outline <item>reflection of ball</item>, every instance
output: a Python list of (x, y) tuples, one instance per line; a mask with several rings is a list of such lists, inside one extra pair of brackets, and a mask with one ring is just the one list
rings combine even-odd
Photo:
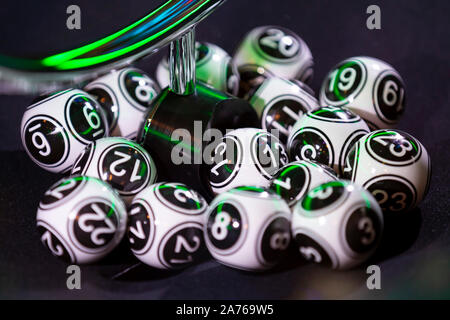
[(341, 62), (330, 71), (323, 82), (320, 92), (320, 103), (323, 105), (344, 106), (361, 116), (369, 125), (373, 129), (394, 127), (399, 120), (405, 109), (405, 88), (402, 78), (394, 68), (388, 64), (378, 59), (369, 57), (353, 57)]
[(308, 192), (315, 187), (326, 182), (337, 180), (335, 172), (330, 168), (320, 163), (303, 160), (301, 161), (295, 161), (288, 164), (279, 169), (272, 179), (269, 189), (270, 189), (279, 195), (292, 207)]
[(368, 126), (359, 116), (344, 108), (334, 107), (321, 107), (305, 114), (294, 126), (289, 136), (287, 146), (290, 158), (298, 160), (313, 160), (331, 167), (337, 172), (342, 173), (345, 157), (351, 148), (361, 136), (369, 132)]
[(109, 137), (97, 141), (87, 146), (76, 161), (71, 172), (73, 174), (80, 174), (93, 177), (98, 178), (108, 183), (128, 202), (139, 192), (156, 180), (156, 168), (152, 158), (141, 146), (136, 143), (124, 138), (114, 137)]
[(426, 149), (420, 142), (410, 135), (402, 131), (391, 129), (380, 129), (364, 136), (356, 143), (349, 153), (345, 161), (344, 177), (365, 187), (376, 198), (384, 213), (391, 215), (407, 211), (417, 206), (423, 199), (428, 191), (431, 177), (431, 161)]
[[(239, 88), (239, 74), (235, 66), (227, 52), (216, 45), (205, 42), (196, 42), (196, 78), (218, 90), (229, 93), (237, 96)], [(158, 65), (156, 72), (156, 77), (161, 87), (163, 88), (169, 86), (169, 76), (168, 59), (166, 56)]]
[(254, 108), (261, 120), (261, 127), (269, 131), (278, 129), (281, 142), (286, 143), (288, 136), (297, 120), (306, 112), (319, 107), (316, 99), (293, 82), (276, 77), (271, 77), (263, 82), (260, 86), (255, 89), (253, 94), (249, 99), (250, 103)]
[(192, 264), (205, 256), (206, 252), (203, 235), (203, 226), (207, 203), (200, 194), (179, 183), (159, 183), (147, 187), (134, 198), (129, 210), (128, 238), (132, 251), (139, 260), (151, 266), (162, 269), (173, 269), (185, 267)]
[(314, 188), (294, 206), (292, 221), (292, 234), (297, 243), (298, 249), (303, 258), (311, 262), (322, 264), (335, 269), (346, 269), (354, 267), (368, 259), (378, 246), (383, 230), (383, 218), (381, 208), (369, 192), (358, 186), (345, 181), (331, 181)]
[(206, 244), (213, 257), (223, 264), (236, 268), (246, 270), (264, 270), (274, 266), (282, 257), (290, 243), (290, 222), (291, 214), (288, 206), (282, 198), (271, 192), (261, 188), (244, 186), (233, 189), (223, 193), (216, 197), (210, 205), (206, 220), (206, 225), (204, 231)]
[(276, 26), (265, 26), (258, 27), (250, 31), (245, 37), (237, 49), (233, 59), (238, 68), (248, 65), (256, 65), (264, 68), (268, 70), (276, 76), (288, 79), (297, 79), (303, 82), (308, 82), (312, 79), (313, 71), (313, 59), (310, 50), (304, 41), (300, 37), (290, 30)]
[(88, 177), (75, 176), (70, 178), (65, 178), (57, 182), (46, 192), (41, 200), (37, 213), (37, 226), (41, 242), (50, 250), (53, 255), (73, 264), (91, 263), (99, 260), (111, 252), (120, 241), (125, 233), (127, 214), (125, 206), (116, 192), (107, 184), (97, 179)]
[(219, 193), (241, 185), (250, 185), (266, 187), (269, 186), (272, 176), (280, 167), (288, 162), (287, 155), (281, 143), (276, 137), (264, 130), (253, 128), (244, 128), (231, 131), (223, 137), (221, 141), (212, 152), (211, 158), (212, 162), (208, 167), (208, 182), (213, 192)]
[(110, 126), (110, 136), (122, 136), (128, 138), (135, 138), (139, 127), (143, 120), (143, 117), (151, 103), (160, 91), (159, 87), (150, 77), (140, 70), (132, 68), (124, 68), (124, 69), (111, 72), (95, 80), (87, 85), (84, 89), (95, 97), (105, 112)]
[(41, 167), (51, 172), (64, 172), (70, 169), (76, 158), (86, 145), (95, 140), (106, 136), (108, 132), (108, 126), (104, 115), (96, 101), (89, 95), (81, 90), (71, 89), (38, 98), (35, 103), (28, 107), (23, 116), (21, 126), (21, 137), (24, 148), (33, 161)]

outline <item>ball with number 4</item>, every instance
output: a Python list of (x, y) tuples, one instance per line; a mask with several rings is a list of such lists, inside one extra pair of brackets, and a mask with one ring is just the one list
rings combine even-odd
[(302, 257), (308, 261), (324, 265), (336, 269), (348, 269), (356, 266), (367, 260), (376, 249), (381, 239), (384, 223), (382, 212), (377, 202), (368, 191), (359, 186), (346, 181), (331, 181), (314, 188), (308, 193), (294, 206), (292, 221), (292, 235), (296, 242), (298, 250)]
[(359, 138), (369, 132), (367, 124), (356, 114), (344, 108), (328, 106), (315, 109), (307, 113), (296, 122), (289, 136), (287, 146), (289, 155), (291, 159), (300, 160), (313, 160), (333, 168), (337, 172), (342, 174), (344, 160), (351, 148)]
[(326, 77), (322, 85), (319, 96), (321, 105), (344, 106), (361, 116), (369, 125), (374, 130), (380, 128), (391, 128), (395, 126), (404, 112), (405, 106), (405, 87), (402, 79), (399, 73), (390, 65), (385, 62), (375, 58), (362, 56), (350, 58), (341, 62), (330, 71)]
[(107, 184), (95, 178), (78, 176), (64, 178), (53, 185), (44, 195), (39, 204), (37, 215), (37, 229), (42, 243), (50, 250), (52, 254), (71, 264), (78, 264), (91, 263), (99, 260), (105, 256), (117, 246), (124, 235), (127, 223), (127, 216), (126, 207), (117, 193)]
[(157, 177), (155, 164), (151, 156), (139, 144), (124, 138), (112, 137), (97, 140), (86, 147), (84, 151), (80, 154), (73, 167), (70, 173), (96, 177), (110, 184), (123, 198), (129, 204), (133, 197), (147, 186), (153, 184)]
[(271, 191), (262, 188), (247, 186), (243, 186), (232, 189), (217, 196), (210, 205), (206, 219), (206, 223), (204, 231), (206, 244), (213, 257), (220, 262), (231, 267), (251, 271), (265, 270), (271, 268), (281, 260), (289, 245), (291, 237), (290, 232), (290, 223), (291, 215), (289, 207), (283, 199)]
[(109, 123), (111, 136), (120, 136), (132, 139), (136, 137), (137, 131), (150, 104), (160, 91), (159, 86), (147, 75), (143, 71), (133, 68), (126, 68), (119, 70), (115, 70), (95, 80), (87, 85), (84, 89), (92, 95), (99, 103), (105, 112)]
[(234, 130), (226, 134), (211, 153), (212, 164), (208, 166), (207, 178), (212, 191), (217, 194), (241, 185), (248, 185), (268, 187), (273, 174), (282, 166), (288, 162), (287, 155), (282, 144), (275, 136), (264, 130), (253, 128), (243, 128)]
[(425, 197), (429, 189), (431, 174), (431, 161), (426, 149), (419, 141), (410, 135), (399, 130), (390, 129), (382, 129), (367, 134), (358, 141), (349, 153), (346, 159), (346, 166), (344, 170), (344, 177), (363, 186), (376, 198), (384, 213), (386, 218), (396, 214), (409, 211), (418, 205)]
[(208, 205), (204, 198), (197, 192), (180, 183), (157, 183), (146, 188), (137, 195), (133, 201), (129, 210), (128, 238), (133, 254), (141, 261), (148, 265), (161, 269), (177, 269), (186, 267), (204, 258), (207, 253), (203, 236), (203, 224)]
[(313, 73), (313, 60), (311, 52), (306, 43), (296, 34), (292, 31), (278, 26), (262, 26), (251, 30), (245, 37), (237, 49), (233, 59), (238, 68), (250, 65), (262, 67), (268, 70), (276, 76), (288, 79), (297, 79), (303, 82), (308, 82), (312, 79)]
[(64, 172), (69, 171), (77, 157), (88, 143), (108, 135), (108, 125), (105, 117), (97, 102), (86, 92), (76, 89), (71, 89), (38, 98), (36, 102), (27, 108), (22, 118), (21, 127), (21, 136), (23, 145), (30, 158), (39, 166), (51, 172)]

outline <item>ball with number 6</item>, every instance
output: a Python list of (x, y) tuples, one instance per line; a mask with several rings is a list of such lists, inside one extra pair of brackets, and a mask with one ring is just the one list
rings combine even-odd
[(429, 189), (431, 174), (431, 161), (426, 149), (419, 141), (410, 135), (399, 130), (390, 129), (382, 129), (370, 133), (361, 138), (354, 146), (347, 156), (344, 171), (344, 177), (363, 186), (376, 198), (384, 213), (386, 218), (393, 217), (397, 214), (411, 210), (423, 200)]
[(147, 186), (155, 182), (157, 176), (155, 164), (152, 158), (145, 149), (138, 144), (125, 138), (112, 137), (97, 140), (86, 147), (84, 151), (80, 154), (71, 171), (71, 174), (77, 174), (95, 177), (100, 179), (110, 184), (122, 197), (128, 204), (133, 197)]
[(391, 128), (395, 126), (404, 112), (405, 106), (405, 87), (402, 79), (399, 73), (390, 65), (385, 62), (375, 58), (362, 56), (364, 57), (352, 57), (341, 62), (331, 70), (325, 78), (320, 91), (319, 98), (321, 105), (344, 106), (361, 116), (369, 125), (373, 129)]
[(87, 85), (84, 89), (92, 95), (99, 103), (106, 113), (110, 128), (110, 136), (120, 136), (132, 139), (136, 137), (137, 131), (150, 104), (160, 91), (160, 89), (156, 82), (142, 71), (134, 68), (125, 68), (120, 70), (115, 70), (95, 80)]
[(77, 157), (88, 143), (108, 135), (108, 125), (105, 116), (94, 98), (85, 92), (77, 89), (70, 89), (43, 96), (35, 100), (35, 103), (27, 108), (22, 118), (21, 127), (21, 136), (23, 145), (30, 158), (39, 166), (51, 172), (65, 172), (69, 170)]
[(304, 259), (336, 269), (348, 269), (356, 266), (367, 260), (376, 249), (380, 241), (383, 232), (384, 222), (381, 209), (377, 202), (368, 191), (359, 186), (346, 181), (331, 181), (314, 188), (301, 199), (294, 207), (292, 221), (292, 235), (296, 242), (299, 252)]
[(206, 257), (207, 253), (203, 236), (203, 224), (208, 205), (204, 198), (197, 192), (180, 183), (157, 183), (146, 188), (135, 197), (129, 209), (129, 222), (127, 232), (129, 243), (134, 254), (138, 259), (148, 265), (161, 269), (177, 269), (186, 267)]
[(105, 256), (117, 246), (125, 233), (127, 222), (127, 216), (126, 207), (117, 193), (107, 184), (95, 178), (79, 176), (75, 176), (68, 178), (63, 178), (47, 190), (40, 202), (37, 214), (37, 227), (41, 242), (56, 256), (68, 263), (77, 264), (91, 263), (99, 260)]
[(207, 166), (207, 179), (212, 191), (217, 194), (241, 185), (248, 185), (268, 187), (273, 174), (282, 166), (288, 162), (287, 155), (282, 144), (275, 136), (264, 130), (253, 128), (242, 128), (231, 131), (224, 136), (219, 144), (211, 152), (211, 164)]
[(290, 223), (291, 215), (289, 207), (283, 199), (271, 191), (262, 188), (247, 186), (243, 186), (232, 189), (217, 196), (210, 205), (206, 220), (204, 232), (206, 245), (214, 258), (225, 265), (243, 270), (254, 271), (266, 270), (274, 266), (281, 260), (289, 245), (291, 237), (290, 232)]

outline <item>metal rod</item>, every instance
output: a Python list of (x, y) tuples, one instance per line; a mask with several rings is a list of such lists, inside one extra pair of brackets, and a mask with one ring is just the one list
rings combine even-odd
[(193, 27), (188, 32), (171, 42), (170, 47), (169, 63), (170, 77), (170, 89), (175, 93), (181, 95), (187, 95), (192, 94), (195, 90), (195, 32)]

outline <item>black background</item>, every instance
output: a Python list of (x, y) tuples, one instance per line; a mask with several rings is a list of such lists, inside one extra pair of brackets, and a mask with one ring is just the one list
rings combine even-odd
[[(40, 243), (35, 228), (35, 213), (40, 197), (59, 177), (37, 167), (26, 155), (21, 145), (19, 130), (23, 111), (34, 97), (28, 96), (0, 96), (0, 298), (178, 298), (182, 299), (283, 298), (450, 298), (449, 208), (449, 135), (450, 121), (449, 98), (449, 24), (450, 6), (448, 1), (349, 1), (251, 0), (245, 1), (229, 0), (197, 27), (197, 39), (215, 43), (232, 53), (246, 32), (256, 26), (274, 24), (286, 27), (298, 33), (309, 45), (315, 59), (315, 74), (312, 86), (317, 93), (324, 76), (336, 63), (350, 56), (365, 55), (377, 57), (390, 63), (399, 71), (406, 83), (407, 105), (406, 112), (398, 127), (410, 133), (423, 143), (431, 155), (433, 170), (430, 192), (419, 208), (388, 225), (382, 247), (372, 261), (380, 265), (382, 274), (382, 290), (367, 290), (365, 267), (346, 272), (332, 271), (309, 265), (299, 266), (295, 258), (272, 272), (262, 274), (251, 274), (224, 267), (211, 260), (178, 273), (159, 271), (140, 265), (122, 275), (117, 274), (136, 262), (124, 246), (100, 264), (82, 267), (82, 290), (66, 290), (66, 265), (52, 257)], [(108, 34), (146, 14), (158, 1), (65, 1), (4, 1), (0, 10), (1, 39), (0, 52), (27, 55), (61, 50)], [(65, 9), (70, 4), (78, 4), (82, 11), (82, 30), (74, 31), (67, 30)], [(381, 7), (382, 29), (371, 31), (366, 28), (366, 9), (372, 3)], [(137, 64), (152, 75), (162, 52)]]

